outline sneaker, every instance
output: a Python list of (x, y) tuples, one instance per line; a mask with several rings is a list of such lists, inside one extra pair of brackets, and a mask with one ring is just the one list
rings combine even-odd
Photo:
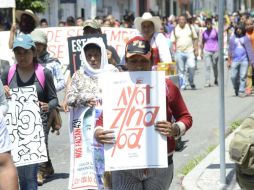
[(196, 90), (196, 87), (194, 83), (192, 86), (191, 84), (191, 90)]
[(37, 175), (37, 180), (38, 186), (42, 186), (44, 181), (44, 176), (40, 171)]
[(49, 177), (54, 174), (54, 169), (52, 165), (48, 166), (47, 165), (44, 176), (45, 178)]
[(246, 93), (242, 92), (239, 92), (239, 97), (243, 98), (247, 96)]
[(181, 90), (186, 90), (186, 86), (184, 85), (182, 85), (181, 88)]
[(235, 95), (238, 96), (239, 94), (238, 89), (235, 89)]
[(251, 89), (246, 89), (245, 91), (246, 95), (251, 95), (252, 91)]
[(207, 83), (206, 83), (204, 87), (206, 88), (211, 87), (211, 84)]

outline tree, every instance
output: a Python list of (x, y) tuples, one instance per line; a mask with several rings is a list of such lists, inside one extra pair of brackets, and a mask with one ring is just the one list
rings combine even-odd
[(18, 10), (22, 10), (29, 9), (36, 13), (41, 13), (45, 11), (48, 1), (49, 0), (16, 0), (16, 9)]

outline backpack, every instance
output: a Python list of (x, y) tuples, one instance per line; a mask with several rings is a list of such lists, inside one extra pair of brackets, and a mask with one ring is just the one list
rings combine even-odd
[[(35, 69), (35, 73), (38, 80), (43, 89), (44, 89), (45, 85), (45, 80), (44, 67), (42, 65), (38, 64), (36, 64)], [(9, 85), (15, 73), (17, 66), (17, 64), (15, 64), (11, 66), (9, 70), (7, 80), (7, 84)]]
[(252, 114), (244, 120), (240, 127), (240, 128), (235, 134), (229, 145), (229, 155), (231, 160), (236, 163), (238, 168), (239, 168), (238, 172), (240, 172), (240, 174), (250, 175), (254, 175), (254, 114)]

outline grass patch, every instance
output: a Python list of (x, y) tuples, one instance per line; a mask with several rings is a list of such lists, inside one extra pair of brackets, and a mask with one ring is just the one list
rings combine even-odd
[(230, 129), (233, 131), (239, 127), (243, 121), (244, 120), (237, 120), (233, 122), (230, 124)]
[(205, 153), (202, 154), (189, 161), (181, 170), (180, 173), (185, 176), (195, 167), (211, 152), (215, 149), (217, 145), (212, 145), (210, 146), (209, 146), (205, 152)]
[[(185, 176), (195, 167), (211, 152), (215, 149), (217, 145), (213, 145), (209, 146), (205, 152), (205, 153), (202, 154), (189, 161), (188, 162), (179, 172), (181, 174)], [(229, 127), (231, 132), (232, 132), (240, 126), (243, 121), (244, 120), (236, 120), (236, 121), (231, 122)]]

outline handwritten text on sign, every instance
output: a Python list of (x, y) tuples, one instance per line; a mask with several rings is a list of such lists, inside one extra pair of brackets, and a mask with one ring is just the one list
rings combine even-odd
[[(121, 149), (125, 147), (127, 142), (127, 147), (131, 149), (136, 148), (140, 148), (140, 139), (142, 135), (143, 129), (141, 126), (149, 127), (153, 126), (156, 118), (158, 114), (160, 107), (158, 106), (151, 106), (151, 102), (150, 98), (151, 94), (151, 85), (146, 85), (145, 87), (141, 86), (135, 86), (133, 90), (130, 86), (122, 88), (121, 95), (117, 104), (118, 108), (112, 109), (117, 112), (115, 119), (111, 126), (111, 130), (112, 129), (121, 127), (120, 128), (112, 154), (113, 157), (116, 150), (116, 148)], [(131, 126), (130, 124), (135, 120), (135, 125)], [(127, 129), (123, 132), (124, 127)]]
[[(114, 130), (116, 139), (116, 144), (105, 144), (105, 167), (106, 171), (130, 169), (167, 167), (167, 144), (166, 137), (154, 130), (154, 123), (162, 120), (166, 120), (166, 107), (165, 84), (165, 73), (161, 72), (123, 72), (121, 73), (111, 73), (103, 75), (99, 80), (102, 88), (103, 114), (103, 128), (106, 130)], [(114, 96), (112, 99), (112, 92), (114, 92)]]

